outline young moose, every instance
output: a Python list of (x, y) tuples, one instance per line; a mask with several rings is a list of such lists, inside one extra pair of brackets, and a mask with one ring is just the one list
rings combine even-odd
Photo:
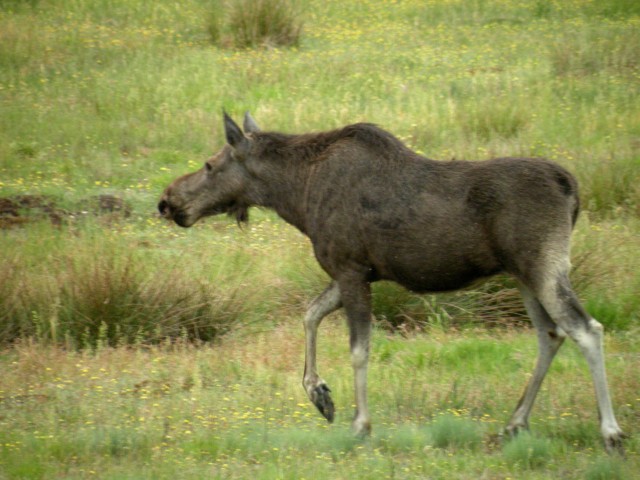
[(538, 337), (539, 353), (535, 370), (505, 430), (512, 435), (528, 427), (529, 414), (544, 377), (554, 357), (567, 335), (578, 344), (588, 363), (595, 386), (601, 431), (607, 451), (622, 450), (623, 434), (614, 416), (606, 378), (602, 347), (603, 327), (582, 308), (568, 279), (570, 236), (579, 211), (577, 183), (570, 173), (554, 163), (540, 159), (504, 158), (480, 162), (429, 160), (413, 152), (391, 134), (371, 124), (356, 124), (329, 132), (295, 135), (261, 131), (248, 113), (244, 117), (244, 132), (225, 112), (223, 125), (228, 143), (199, 170), (176, 179), (163, 194), (158, 206), (161, 214), (183, 227), (190, 227), (202, 217), (224, 213), (235, 216), (239, 222), (247, 221), (249, 206), (267, 206), (310, 238), (317, 260), (333, 281), (311, 304), (304, 318), (306, 344), (303, 386), (312, 402), (330, 423), (334, 419), (334, 406), (327, 383), (318, 375), (316, 363), (316, 335), (323, 317), (344, 306), (349, 326), (352, 364), (355, 377), (356, 412), (352, 427), (357, 435), (369, 434), (371, 427), (367, 398), (367, 367), (371, 326), (371, 282), (390, 279), (416, 292), (437, 292), (462, 288), (479, 278), (505, 271), (515, 277)]

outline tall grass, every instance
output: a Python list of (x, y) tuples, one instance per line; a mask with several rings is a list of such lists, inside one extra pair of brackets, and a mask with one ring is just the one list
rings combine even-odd
[[(268, 214), (257, 212), (246, 232), (223, 219), (206, 222), (192, 230), (177, 230), (170, 225), (136, 219), (112, 218), (105, 224), (91, 218), (66, 226), (51, 226), (44, 220), (3, 233), (0, 244), (4, 254), (0, 261), (0, 343), (8, 345), (24, 337), (75, 348), (94, 348), (101, 345), (156, 343), (169, 339), (208, 341), (242, 325), (267, 325), (289, 315), (301, 317), (310, 300), (324, 289), (329, 280), (315, 262), (308, 242), (300, 234)], [(498, 277), (464, 291), (437, 295), (417, 295), (387, 281), (373, 284), (373, 310), (378, 326), (391, 332), (446, 331), (474, 326), (507, 328), (529, 324), (519, 292), (509, 277)], [(588, 311), (610, 329), (629, 330), (638, 319), (637, 260), (632, 239), (635, 234), (619, 223), (591, 224), (586, 217), (580, 221), (575, 235), (572, 279)], [(24, 245), (25, 235), (40, 239)], [(104, 234), (106, 225), (113, 232)]]
[(110, 346), (151, 343), (180, 339), (207, 341), (214, 339), (247, 317), (248, 295), (239, 295), (239, 286), (225, 286), (222, 274), (215, 283), (206, 283), (203, 278), (189, 277), (188, 265), (184, 263), (170, 267), (153, 256), (127, 251), (124, 242), (113, 238), (105, 239), (85, 231), (79, 240), (64, 240), (68, 233), (47, 231), (47, 227), (41, 226), (41, 233), (53, 234), (54, 238), (44, 243), (43, 248), (59, 249), (55, 256), (23, 258), (22, 253), (9, 250), (0, 263), (0, 274), (2, 278), (0, 299), (2, 303), (0, 341), (6, 344), (22, 338), (32, 338), (47, 343), (65, 345), (71, 348), (94, 348), (99, 345)]
[(290, 0), (229, 0), (224, 2), (212, 2), (207, 28), (213, 42), (218, 45), (239, 48), (268, 47), (290, 47), (299, 45), (302, 28), (302, 23), (300, 15), (296, 10), (296, 5)]
[(549, 54), (553, 71), (557, 75), (591, 75), (605, 73), (617, 73), (633, 75), (640, 65), (640, 56), (638, 52), (640, 45), (640, 35), (635, 31), (629, 31), (614, 35), (610, 32), (603, 32), (593, 28), (586, 28), (573, 32), (568, 32), (559, 37), (550, 47)]

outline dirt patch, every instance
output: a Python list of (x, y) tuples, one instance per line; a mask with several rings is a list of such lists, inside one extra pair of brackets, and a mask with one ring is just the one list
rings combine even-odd
[(17, 195), (13, 196), (0, 198), (0, 228), (5, 229), (21, 225), (30, 221), (48, 218), (55, 225), (60, 225), (65, 212), (57, 207), (55, 202), (51, 197), (42, 195)]
[(71, 211), (60, 208), (53, 197), (45, 195), (15, 195), (7, 197), (0, 197), (0, 229), (6, 229), (16, 227), (30, 222), (48, 219), (53, 225), (61, 225), (65, 219), (73, 220), (90, 215), (94, 216), (103, 215), (129, 217), (131, 213), (131, 206), (123, 199), (114, 195), (102, 194), (89, 197), (81, 201), (81, 210)]
[(89, 197), (87, 200), (87, 210), (81, 213), (98, 215), (109, 214), (118, 214), (128, 218), (131, 214), (131, 206), (126, 201), (119, 197), (107, 194), (102, 194)]

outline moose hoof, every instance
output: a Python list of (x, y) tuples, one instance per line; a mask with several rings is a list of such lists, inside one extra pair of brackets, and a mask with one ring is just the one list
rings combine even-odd
[(529, 428), (527, 424), (510, 424), (505, 428), (505, 432), (508, 437), (513, 439), (517, 437), (521, 432), (528, 432)]
[(356, 438), (360, 439), (364, 439), (370, 436), (372, 428), (371, 427), (371, 423), (367, 420), (360, 420), (356, 418), (352, 425), (352, 429), (354, 434)]
[(322, 383), (313, 389), (310, 396), (312, 401), (319, 411), (327, 420), (330, 424), (334, 421), (335, 407), (332, 399), (330, 395), (331, 390), (329, 388), (326, 384)]
[(617, 433), (607, 436), (604, 440), (606, 452), (610, 455), (618, 454), (622, 457), (625, 457), (625, 452), (623, 442), (628, 436), (621, 432), (617, 432)]

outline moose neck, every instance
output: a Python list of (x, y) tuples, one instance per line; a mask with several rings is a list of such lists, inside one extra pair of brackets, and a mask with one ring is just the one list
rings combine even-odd
[[(254, 178), (254, 187), (250, 195), (252, 204), (272, 209), (283, 219), (306, 234), (305, 207), (305, 197), (306, 187), (311, 168), (311, 164), (306, 157), (305, 153), (294, 147), (286, 145), (283, 140), (277, 138), (281, 148), (274, 144), (277, 139), (273, 139), (265, 147), (265, 152), (252, 164), (251, 172)], [(286, 135), (285, 139), (291, 139), (296, 137)]]

